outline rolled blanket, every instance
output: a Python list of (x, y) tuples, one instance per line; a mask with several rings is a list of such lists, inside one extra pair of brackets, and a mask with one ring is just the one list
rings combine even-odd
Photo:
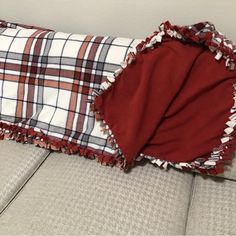
[(235, 58), (236, 46), (215, 29), (214, 25), (208, 22), (204, 22), (189, 26), (173, 26), (168, 21), (160, 25), (159, 30), (138, 45), (134, 51), (130, 53), (120, 69), (114, 73), (114, 77), (108, 77), (104, 85), (104, 89), (97, 92), (92, 109), (106, 132), (110, 133), (110, 140), (114, 147), (123, 157), (123, 168), (128, 169), (138, 160), (145, 158), (150, 159), (154, 163), (165, 168), (169, 165), (182, 169), (198, 171), (207, 174), (217, 174), (223, 172), (223, 165), (231, 159), (235, 146), (235, 137), (236, 112), (236, 85)]

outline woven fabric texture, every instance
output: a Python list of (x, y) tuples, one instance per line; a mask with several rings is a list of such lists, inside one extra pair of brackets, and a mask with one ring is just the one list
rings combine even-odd
[(0, 219), (0, 234), (8, 234), (12, 235), (17, 234), (31, 235), (35, 234), (46, 235), (136, 235), (179, 234), (184, 234), (187, 212), (187, 210), (193, 176), (190, 174), (171, 170), (168, 172), (160, 170), (149, 164), (145, 166), (138, 166), (129, 173), (126, 174), (117, 168), (110, 168), (102, 166), (83, 158), (78, 161), (79, 156), (73, 156), (69, 157), (64, 154), (52, 153), (46, 160), (40, 168), (30, 180), (15, 200), (4, 213)]
[(225, 166), (225, 170), (223, 174), (218, 175), (217, 177), (224, 178), (232, 180), (235, 180), (236, 182), (236, 152), (235, 152), (232, 159), (232, 163), (228, 163), (230, 164)]
[(14, 197), (26, 181), (30, 178), (37, 168), (44, 160), (48, 154), (49, 151), (35, 147), (32, 145), (23, 145), (18, 143), (14, 143), (9, 141), (1, 141), (0, 144), (0, 188), (0, 213)]
[(196, 176), (194, 181), (194, 185), (190, 207), (188, 216), (187, 231), (187, 235), (235, 235), (236, 233), (236, 181), (225, 180), (217, 178), (204, 178), (200, 176)]

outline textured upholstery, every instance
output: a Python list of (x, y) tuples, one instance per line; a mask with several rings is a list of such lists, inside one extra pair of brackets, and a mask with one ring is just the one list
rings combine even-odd
[(37, 168), (44, 160), (48, 154), (48, 151), (36, 147), (32, 145), (26, 145), (21, 144), (11, 141), (1, 141), (0, 144), (0, 212), (3, 210), (21, 188), (26, 181), (30, 178)]
[(235, 180), (236, 182), (236, 153), (234, 153), (234, 157), (233, 158), (232, 163), (230, 163), (230, 165), (225, 166), (225, 172), (222, 174), (217, 177), (219, 177), (226, 178), (231, 180)]
[(103, 235), (115, 235), (113, 234), (129, 235), (184, 234), (188, 206), (188, 202), (190, 197), (193, 175), (188, 173), (179, 172), (173, 169), (167, 172), (159, 169), (148, 163), (144, 166), (137, 166), (131, 172), (126, 174), (117, 168), (104, 167), (93, 161), (82, 158), (78, 161), (78, 156), (67, 156), (63, 154), (54, 153), (49, 156), (13, 202), (0, 218), (0, 234), (22, 234), (31, 235), (35, 234), (46, 235), (52, 234), (69, 235), (74, 234), (86, 235), (90, 234)]
[(192, 196), (192, 200), (190, 206), (188, 217), (187, 230), (187, 234), (194, 235), (236, 235), (236, 181), (225, 180), (217, 178), (204, 178), (200, 176), (196, 176), (194, 180), (194, 186)]

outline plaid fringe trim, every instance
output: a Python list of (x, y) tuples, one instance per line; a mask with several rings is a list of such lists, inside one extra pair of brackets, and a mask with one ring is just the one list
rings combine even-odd
[[(236, 62), (236, 46), (222, 34), (216, 30), (213, 24), (209, 22), (204, 22), (192, 25), (182, 27), (174, 25), (172, 25), (168, 20), (160, 25), (159, 30), (136, 46), (127, 56), (124, 62), (121, 62), (121, 68), (114, 72), (113, 77), (107, 77), (107, 81), (103, 82), (99, 91), (94, 91), (94, 99), (112, 86), (117, 78), (127, 66), (135, 63), (137, 53), (143, 53), (156, 48), (158, 44), (162, 42), (162, 37), (170, 37), (182, 41), (207, 46), (211, 52), (215, 53), (215, 60), (225, 59), (225, 65), (230, 70), (236, 70), (235, 60)], [(145, 155), (141, 153), (136, 159), (135, 161), (139, 161), (144, 158), (149, 159), (151, 163), (155, 164), (160, 167), (167, 169), (169, 165), (178, 169), (195, 171), (204, 174), (216, 175), (224, 172), (223, 166), (232, 160), (232, 154), (236, 146), (236, 140), (235, 142), (236, 132), (235, 128), (236, 124), (236, 84), (234, 84), (234, 96), (233, 98), (235, 102), (231, 110), (232, 115), (229, 117), (229, 121), (226, 123), (227, 127), (224, 131), (224, 135), (221, 139), (221, 145), (213, 149), (210, 156), (198, 158), (194, 161), (190, 162), (180, 162), (176, 163)], [(91, 110), (94, 112), (96, 120), (100, 122), (101, 127), (104, 132), (108, 132), (109, 136), (109, 140), (116, 151), (121, 154), (125, 162), (125, 158), (122, 154), (112, 132), (95, 106), (92, 101)], [(123, 165), (127, 169), (133, 165), (133, 163), (128, 166), (127, 163)]]
[(140, 155), (140, 159), (145, 158), (149, 159), (151, 163), (155, 164), (162, 168), (167, 169), (169, 165), (178, 169), (185, 170), (193, 170), (199, 172), (203, 174), (210, 174), (214, 175), (219, 174), (224, 172), (223, 166), (232, 160), (232, 155), (236, 148), (236, 129), (235, 131), (236, 123), (236, 84), (233, 85), (234, 89), (234, 104), (230, 111), (231, 115), (226, 123), (226, 127), (224, 130), (224, 134), (221, 140), (221, 146), (214, 148), (209, 156), (198, 158), (191, 162), (182, 162), (176, 163), (163, 160), (155, 158), (156, 157), (149, 156), (142, 154)]
[[(115, 154), (114, 155), (119, 157), (119, 163), (116, 164), (119, 168), (126, 171), (130, 169), (133, 165), (135, 163), (129, 164), (127, 163), (125, 158), (120, 149), (112, 132), (108, 125), (107, 125), (105, 121), (98, 111), (97, 111), (93, 102), (94, 101), (89, 101), (91, 102), (90, 109), (93, 113), (95, 117), (96, 121), (98, 121), (102, 132), (108, 135), (107, 141), (111, 144), (113, 150), (115, 150)], [(94, 92), (97, 94), (98, 94), (98, 91)], [(98, 96), (100, 95), (95, 95), (95, 93), (94, 96)], [(102, 91), (101, 89), (100, 91)]]
[(17, 142), (25, 144), (33, 144), (38, 147), (44, 148), (50, 150), (60, 152), (71, 155), (72, 154), (79, 154), (79, 155), (89, 159), (95, 159), (103, 165), (108, 166), (117, 166), (123, 169), (123, 159), (118, 155), (114, 156), (106, 155), (100, 153), (93, 150), (91, 150), (82, 147), (77, 144), (65, 141), (66, 140), (57, 140), (53, 137), (47, 136), (41, 132), (37, 132), (32, 128), (27, 129), (27, 128), (18, 127), (17, 125), (4, 123), (5, 122), (0, 122), (0, 140), (14, 140)]
[(133, 64), (135, 63), (137, 50), (134, 47), (129, 53), (126, 58), (125, 61), (121, 62), (121, 67), (114, 72), (112, 76), (108, 76), (105, 81), (101, 84), (101, 86), (99, 90), (94, 90), (93, 93), (93, 100), (91, 101), (90, 110), (94, 113), (95, 119), (99, 122), (100, 122), (101, 131), (108, 135), (108, 141), (111, 145), (113, 149), (120, 157), (122, 161), (119, 167), (124, 170), (128, 170), (134, 165), (134, 161), (133, 163), (128, 163), (125, 158), (125, 157), (122, 153), (121, 149), (120, 149), (116, 140), (111, 130), (103, 118), (103, 117), (96, 108), (94, 102), (94, 100), (96, 96), (100, 96), (103, 92), (109, 89), (115, 81), (116, 79), (128, 65)]

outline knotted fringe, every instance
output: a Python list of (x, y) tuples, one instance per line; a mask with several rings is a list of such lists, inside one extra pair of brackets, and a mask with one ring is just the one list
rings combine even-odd
[[(102, 83), (100, 90), (94, 92), (94, 97), (99, 96), (113, 85), (116, 79), (126, 67), (135, 64), (136, 56), (139, 53), (147, 52), (156, 48), (162, 41), (162, 37), (170, 38), (174, 38), (181, 41), (189, 43), (193, 43), (208, 47), (211, 52), (215, 54), (215, 60), (225, 59), (225, 65), (230, 70), (235, 70), (236, 68), (235, 64), (236, 56), (236, 45), (235, 45), (223, 35), (215, 29), (214, 25), (209, 22), (204, 22), (193, 25), (181, 27), (179, 26), (171, 25), (169, 21), (161, 24), (158, 31), (154, 32), (155, 33), (140, 43), (130, 52), (128, 54), (124, 62), (121, 62), (121, 67), (117, 70), (116, 70), (112, 76), (107, 77), (106, 81)], [(236, 125), (236, 83), (234, 86), (234, 94), (233, 98), (235, 103), (230, 112), (232, 113), (227, 122), (223, 137), (221, 139), (221, 145), (213, 149), (210, 156), (202, 157), (190, 162), (180, 162), (176, 163), (145, 155), (141, 153), (136, 159), (137, 162), (144, 158), (148, 159), (154, 164), (165, 169), (169, 166), (172, 166), (179, 169), (192, 170), (205, 174), (210, 174), (215, 175), (224, 172), (223, 166), (232, 160), (232, 153), (236, 147), (235, 137), (236, 133), (235, 127)], [(103, 131), (109, 134), (108, 139), (115, 150), (122, 155), (124, 162), (123, 167), (129, 168), (132, 164), (126, 165), (125, 160), (112, 132), (104, 120), (103, 117), (96, 108), (92, 101), (91, 109), (94, 113), (97, 120), (100, 124)]]
[[(101, 115), (96, 109), (94, 104), (93, 101), (89, 101), (91, 102), (90, 106), (90, 110), (94, 113), (95, 119), (99, 122), (100, 128), (103, 133), (107, 135), (107, 139), (115, 153), (114, 155), (117, 157), (119, 157), (119, 162), (115, 165), (117, 166), (121, 169), (125, 170), (129, 170), (131, 166), (135, 163), (129, 164), (127, 163), (125, 158), (121, 151), (111, 130)], [(95, 91), (94, 96), (99, 96), (98, 93), (103, 90), (99, 90), (101, 91)], [(105, 91), (104, 89), (103, 91)], [(96, 94), (98, 95), (95, 95)]]
[(95, 159), (103, 165), (112, 166), (117, 166), (124, 170), (123, 164), (124, 160), (118, 155), (111, 156), (104, 154), (82, 147), (77, 144), (63, 140), (57, 140), (54, 138), (47, 136), (41, 132), (37, 132), (32, 128), (23, 128), (13, 124), (9, 124), (0, 122), (0, 140), (6, 139), (7, 140), (14, 140), (17, 142), (26, 144), (26, 143), (30, 144), (34, 144), (36, 146), (50, 150), (60, 152), (67, 154), (78, 154), (85, 157), (89, 159)]

